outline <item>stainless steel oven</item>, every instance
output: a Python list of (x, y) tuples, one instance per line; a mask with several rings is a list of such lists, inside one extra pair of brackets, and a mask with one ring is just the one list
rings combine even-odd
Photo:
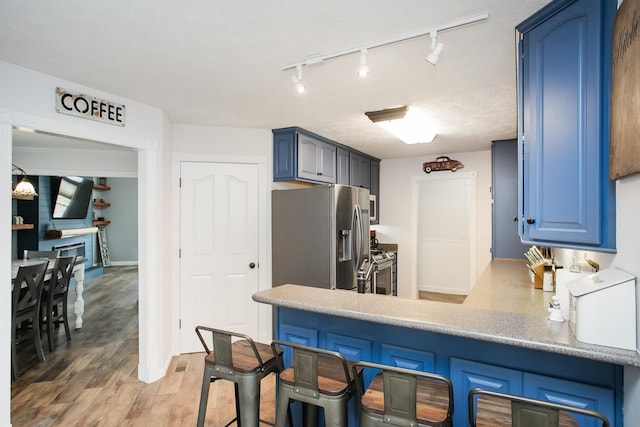
[(375, 265), (373, 271), (371, 283), (372, 291), (377, 294), (396, 295), (395, 282), (395, 271), (394, 266), (395, 254), (392, 252), (386, 252), (378, 254), (372, 255), (372, 261)]

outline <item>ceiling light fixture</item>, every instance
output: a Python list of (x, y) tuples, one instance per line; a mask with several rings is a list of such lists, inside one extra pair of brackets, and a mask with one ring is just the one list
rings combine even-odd
[(425, 124), (429, 122), (424, 114), (420, 111), (412, 107), (404, 106), (377, 111), (367, 112), (364, 114), (372, 121), (389, 133), (393, 135), (407, 144), (428, 143), (432, 142), (436, 138), (436, 133)]
[[(428, 35), (431, 35), (441, 31), (452, 29), (488, 19), (489, 13), (483, 13), (471, 17), (451, 22), (447, 24), (434, 27), (427, 30), (420, 30), (400, 36), (386, 39), (375, 42), (367, 43), (357, 47), (341, 50), (325, 54), (317, 54), (308, 56), (301, 60), (281, 66), (281, 71), (298, 68), (298, 82), (301, 78), (301, 67), (324, 62), (326, 60), (354, 53), (361, 52), (361, 65), (364, 58), (366, 66), (366, 55), (368, 49), (379, 47)], [(444, 46), (441, 44), (434, 44), (433, 47), (434, 52), (439, 50), (438, 56)], [(432, 44), (434, 39), (432, 36)]]
[(367, 49), (365, 48), (360, 50), (360, 61), (358, 71), (358, 75), (363, 78), (367, 76), (369, 73), (369, 68), (367, 64)]
[(426, 61), (432, 64), (432, 65), (436, 65), (438, 61), (439, 57), (441, 53), (444, 48), (443, 44), (437, 42), (437, 31), (431, 32), (431, 48), (432, 50), (426, 58)]
[(15, 196), (37, 196), (38, 194), (35, 189), (32, 183), (28, 179), (26, 173), (23, 169), (12, 163), (12, 172), (19, 171), (21, 175), (21, 179), (16, 185), (12, 193)]

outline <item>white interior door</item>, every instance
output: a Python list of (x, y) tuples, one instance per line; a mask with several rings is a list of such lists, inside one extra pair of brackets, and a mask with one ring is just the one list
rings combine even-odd
[(433, 174), (416, 179), (414, 183), (416, 229), (416, 274), (418, 290), (452, 294), (468, 294), (475, 280), (476, 270), (476, 172), (460, 173), (442, 172), (436, 175)]
[(258, 288), (258, 165), (245, 164), (181, 162), (181, 246), (180, 269), (181, 291), (181, 353), (203, 351), (194, 331), (195, 326), (203, 325), (246, 334), (257, 339), (258, 327), (258, 305), (250, 297)]

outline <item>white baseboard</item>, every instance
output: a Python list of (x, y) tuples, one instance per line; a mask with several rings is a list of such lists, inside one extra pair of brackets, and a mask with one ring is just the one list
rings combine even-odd
[(111, 264), (111, 266), (131, 266), (138, 265), (138, 261), (112, 261)]

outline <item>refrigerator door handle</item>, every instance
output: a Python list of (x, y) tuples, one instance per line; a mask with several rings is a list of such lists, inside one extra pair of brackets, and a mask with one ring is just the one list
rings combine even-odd
[(362, 218), (360, 206), (357, 203), (354, 208), (354, 231), (355, 235), (353, 239), (356, 260), (355, 267), (356, 272), (363, 260), (363, 233)]

